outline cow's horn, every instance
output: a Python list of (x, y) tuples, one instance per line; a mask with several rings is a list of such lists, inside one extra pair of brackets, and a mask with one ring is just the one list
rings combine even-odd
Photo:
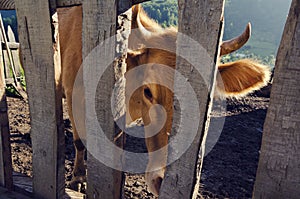
[(153, 33), (146, 29), (143, 25), (140, 19), (140, 11), (137, 15), (137, 22), (138, 28), (141, 32), (144, 37), (147, 38), (151, 37)]
[(233, 39), (222, 42), (221, 47), (221, 51), (220, 56), (228, 54), (237, 50), (240, 48), (247, 42), (251, 35), (251, 26), (250, 21), (247, 25), (245, 30), (241, 35), (234, 38)]

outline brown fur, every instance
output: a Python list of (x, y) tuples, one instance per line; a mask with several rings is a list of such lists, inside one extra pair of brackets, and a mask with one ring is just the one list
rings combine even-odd
[[(240, 60), (233, 62), (218, 65), (219, 74), (217, 77), (217, 91), (221, 96), (230, 97), (241, 97), (261, 88), (267, 84), (270, 78), (270, 71), (269, 67), (265, 66), (254, 61), (247, 59), (243, 59), (245, 60)], [(220, 81), (222, 81), (224, 85), (221, 85)], [(221, 75), (221, 79), (220, 78)]]
[[(82, 61), (82, 41), (81, 37), (82, 29), (82, 10), (81, 6), (76, 6), (74, 7), (58, 9), (59, 31), (59, 37), (61, 57), (61, 73), (62, 85), (67, 102), (68, 110), (69, 117), (72, 124), (73, 132), (73, 137), (74, 143), (81, 143), (78, 131), (74, 121), (73, 115), (72, 102), (72, 95), (74, 82), (78, 71), (81, 65)], [(77, 183), (81, 182), (85, 180), (85, 176), (84, 153), (83, 146), (79, 144), (74, 144), (76, 152), (75, 162), (74, 167), (72, 180), (70, 183), (70, 188), (77, 189)], [(83, 127), (84, 120), (82, 124)]]
[[(223, 64), (218, 64), (218, 68), (219, 72), (217, 78), (216, 96), (221, 97), (240, 97), (256, 90), (267, 84), (270, 75), (269, 68), (256, 62), (249, 60), (241, 60), (239, 61)], [(149, 114), (148, 110), (155, 104), (161, 104), (167, 112), (167, 119), (165, 125), (156, 136), (146, 139), (147, 150), (151, 152), (161, 148), (168, 143), (168, 135), (171, 130), (172, 125), (173, 103), (173, 93), (169, 90), (159, 85), (149, 85), (149, 84), (137, 90), (133, 96), (131, 96), (129, 107), (127, 107), (131, 115), (138, 113), (135, 117), (141, 117), (146, 125), (150, 123)], [(141, 11), (140, 6), (136, 6), (133, 10), (133, 16), (139, 17), (141, 24), (146, 30), (137, 26), (138, 19), (133, 19), (132, 26), (140, 29), (142, 37), (139, 41), (146, 46), (161, 46), (162, 48), (166, 46), (176, 49), (176, 43), (177, 29), (172, 27), (164, 30), (160, 28), (156, 29), (148, 28), (158, 26), (153, 24), (153, 20), (149, 19), (145, 12)], [(128, 52), (128, 70), (140, 65), (148, 64), (149, 68), (144, 70), (142, 76), (147, 83), (147, 79), (154, 78), (160, 78), (160, 74), (152, 74), (151, 66), (155, 64), (163, 64), (175, 69), (176, 61), (176, 54), (162, 49), (146, 48), (141, 47), (135, 51)], [(149, 160), (147, 170), (157, 170), (146, 173), (146, 181), (151, 191), (156, 195), (158, 195), (161, 183), (164, 176), (167, 152), (165, 149), (159, 156), (153, 156), (149, 153)], [(152, 95), (151, 99), (145, 97), (144, 88), (149, 89)], [(173, 82), (172, 74), (165, 76)], [(134, 84), (134, 79), (129, 79), (128, 84)], [(135, 37), (133, 36), (130, 41), (134, 41)], [(149, 133), (145, 128), (145, 135)], [(157, 122), (153, 118), (151, 122)], [(142, 110), (137, 111), (138, 107)], [(144, 35), (142, 31), (146, 31)], [(163, 169), (155, 169), (159, 167)]]
[[(150, 32), (151, 37), (144, 37), (142, 32), (136, 37), (131, 35), (129, 39), (129, 45), (133, 50), (128, 50), (127, 67), (127, 71), (142, 64), (146, 64), (150, 66), (140, 73), (133, 76), (127, 76), (126, 92), (135, 85), (135, 79), (141, 79), (145, 82), (152, 79), (165, 78), (172, 82), (173, 80), (173, 74), (168, 74), (161, 78), (151, 70), (151, 66), (158, 64), (163, 64), (175, 68), (176, 59), (176, 55), (166, 50), (140, 47), (156, 44), (162, 46), (168, 46), (176, 50), (176, 40), (177, 30), (173, 27), (164, 29), (153, 20), (149, 18), (140, 6), (133, 7), (132, 27), (140, 29), (137, 23), (138, 18), (144, 28)], [(81, 42), (82, 24), (82, 11), (81, 6), (58, 10), (59, 30), (62, 64), (62, 85), (66, 95), (70, 119), (73, 127), (76, 153), (75, 167), (73, 173), (73, 183), (84, 180), (85, 170), (84, 166), (82, 145), (78, 144), (79, 136), (73, 119), (72, 100), (73, 85), (82, 61), (82, 46)], [(130, 113), (131, 118), (126, 118), (128, 124), (141, 116), (146, 126), (151, 123), (155, 123), (159, 115), (151, 120), (149, 114), (150, 107), (156, 104), (160, 104), (165, 108), (167, 116), (167, 120), (164, 126), (156, 135), (146, 139), (147, 148), (149, 152), (159, 149), (168, 143), (168, 135), (171, 130), (173, 109), (173, 93), (168, 89), (160, 85), (146, 84), (135, 91), (132, 96), (126, 96), (126, 106)], [(218, 65), (220, 73), (217, 78), (217, 89), (220, 94), (231, 97), (244, 95), (259, 88), (267, 83), (269, 76), (268, 67), (262, 65), (249, 60), (242, 60), (236, 62)], [(164, 174), (167, 157), (167, 151), (163, 151), (157, 156), (149, 155), (149, 160), (147, 168), (152, 170), (157, 168), (156, 171), (146, 173), (146, 180), (151, 190), (157, 195)], [(152, 95), (145, 95), (145, 89)], [(222, 85), (220, 80), (224, 81), (224, 88)], [(145, 135), (149, 131), (145, 129)], [(81, 102), (84, 103), (84, 96)], [(80, 125), (84, 126), (84, 122)]]
[[(254, 91), (259, 89), (267, 84), (270, 78), (270, 68), (257, 62), (253, 60), (248, 59), (245, 59), (223, 64), (218, 63), (218, 67), (219, 73), (217, 79), (217, 97), (239, 97), (244, 96)], [(176, 43), (177, 29), (173, 27), (161, 30), (161, 28), (158, 24), (148, 17), (139, 4), (133, 8), (134, 16), (139, 16), (142, 23), (148, 30), (153, 32), (153, 36), (145, 41), (145, 45), (160, 46), (169, 46), (173, 49), (177, 48), (176, 47)], [(173, 53), (160, 51), (163, 54), (157, 53), (159, 55), (155, 57), (157, 63), (167, 63), (168, 66), (175, 68), (176, 59), (176, 55)], [(134, 53), (141, 55), (146, 49), (139, 49)], [(159, 26), (159, 28), (154, 30), (149, 28), (147, 28), (153, 26)], [(136, 20), (133, 20), (133, 26), (137, 26), (136, 24)], [(134, 12), (139, 12), (139, 15), (138, 14)], [(152, 48), (151, 51), (155, 51)], [(156, 25), (152, 24), (155, 23)], [(133, 53), (135, 52), (131, 51)]]

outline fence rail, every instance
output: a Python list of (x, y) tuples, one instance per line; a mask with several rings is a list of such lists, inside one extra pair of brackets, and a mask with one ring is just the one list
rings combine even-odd
[[(131, 29), (130, 11), (121, 14), (119, 13), (129, 9), (133, 5), (147, 0), (118, 0), (90, 0), (86, 1), (80, 0), (1, 0), (0, 9), (17, 9), (20, 45), (13, 41), (1, 40), (0, 51), (0, 111), (0, 195), (7, 190), (20, 189), (14, 186), (13, 181), (26, 181), (27, 188), (32, 186), (32, 192), (31, 197), (37, 198), (54, 199), (65, 198), (65, 193), (70, 197), (84, 198), (84, 194), (74, 193), (70, 190), (65, 188), (64, 150), (65, 146), (62, 113), (62, 95), (61, 86), (55, 87), (55, 74), (61, 72), (59, 67), (54, 67), (55, 63), (60, 63), (60, 49), (52, 47), (59, 44), (59, 40), (53, 41), (53, 35), (58, 31), (53, 14), (56, 8), (83, 4), (83, 56), (88, 55), (98, 44), (116, 33), (121, 34), (122, 38), (115, 47), (115, 52), (120, 58), (107, 69), (106, 74), (101, 81), (104, 84), (101, 95), (97, 89), (96, 101), (102, 103), (96, 110), (99, 116), (99, 122), (105, 126), (104, 131), (109, 132), (106, 136), (112, 141), (119, 130), (116, 126), (111, 114), (106, 114), (111, 108), (111, 102), (112, 89), (116, 82), (120, 83), (124, 76), (125, 60), (127, 49), (128, 35), (121, 33)], [(179, 30), (199, 42), (209, 55), (214, 59), (205, 72), (204, 79), (195, 78), (191, 65), (182, 59), (177, 58), (177, 70), (184, 74), (187, 80), (191, 85), (195, 85), (195, 92), (201, 105), (198, 106), (202, 114), (199, 123), (199, 127), (195, 139), (185, 154), (177, 161), (167, 168), (165, 180), (163, 180), (159, 198), (195, 198), (199, 187), (201, 168), (198, 164), (203, 162), (203, 156), (199, 157), (201, 144), (206, 137), (209, 121), (209, 114), (211, 109), (217, 57), (219, 53), (219, 45), (223, 29), (223, 16), (224, 0), (204, 0), (200, 2), (192, 0), (179, 0), (179, 25)], [(7, 67), (11, 65), (20, 66), (19, 50), (22, 50), (22, 62), (26, 67), (25, 73), (29, 100), (31, 119), (31, 134), (33, 153), (33, 179), (21, 176), (12, 177), (12, 169), (5, 87), (5, 83), (14, 83), (20, 73), (20, 69)], [(124, 184), (123, 173), (108, 167), (101, 163), (88, 152), (87, 165), (88, 172), (87, 179), (87, 198), (108, 198), (119, 199), (124, 194), (122, 188)], [(190, 47), (178, 39), (177, 50), (183, 50)], [(89, 136), (94, 135), (93, 129), (87, 129), (87, 146), (89, 150)], [(205, 78), (211, 80), (207, 87), (204, 81)], [(184, 89), (179, 89), (182, 95), (186, 94)], [(91, 118), (87, 118), (86, 122), (88, 127)], [(123, 158), (117, 154), (114, 158), (119, 159)], [(185, 107), (175, 108), (175, 112)], [(117, 89), (112, 92), (123, 93)], [(190, 16), (198, 16), (191, 20)], [(293, 70), (300, 72), (298, 67)], [(122, 101), (119, 106), (125, 106)], [(3, 187), (7, 188), (3, 192)], [(174, 146), (173, 151), (177, 150)]]
[[(84, 1), (85, 0), (56, 0), (56, 6), (59, 7), (65, 7), (77, 5), (81, 5)], [(10, 0), (1, 0), (0, 5), (0, 10), (14, 10), (15, 8), (15, 6), (14, 1)], [(148, 1), (151, 1), (149, 0), (132, 0), (131, 3), (133, 5)]]

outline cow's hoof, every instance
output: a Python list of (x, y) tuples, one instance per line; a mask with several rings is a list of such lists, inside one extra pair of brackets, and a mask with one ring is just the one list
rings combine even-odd
[(163, 179), (164, 175), (162, 174), (165, 172), (159, 171), (153, 171), (155, 172), (146, 173), (145, 178), (146, 178), (146, 182), (148, 186), (148, 190), (156, 196), (160, 195), (159, 194), (160, 189)]
[(86, 177), (84, 176), (73, 176), (72, 180), (67, 183), (67, 188), (83, 193), (85, 193), (86, 189)]

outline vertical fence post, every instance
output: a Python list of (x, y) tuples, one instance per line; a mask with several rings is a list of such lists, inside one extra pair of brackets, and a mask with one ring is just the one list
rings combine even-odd
[(53, 31), (51, 27), (50, 5), (55, 5), (55, 1), (41, 0), (37, 1), (33, 0), (21, 1), (23, 0), (15, 0), (15, 4), (18, 18), (19, 36), (23, 55), (22, 60), (24, 65), (25, 71), (31, 118), (31, 133), (33, 153), (33, 190), (35, 198), (63, 198), (64, 190), (64, 137), (62, 115), (62, 108), (59, 89), (56, 93), (55, 82), (54, 55), (53, 44)]
[(10, 141), (9, 125), (6, 99), (5, 90), (5, 85), (4, 69), (2, 51), (2, 46), (0, 43), (0, 185), (5, 187), (11, 190), (13, 189), (12, 170), (11, 150)]
[[(87, 193), (88, 198), (120, 198), (122, 194), (122, 172), (112, 168), (95, 156), (91, 150), (99, 150), (98, 152), (104, 154), (101, 150), (112, 151), (111, 157), (103, 157), (117, 162), (122, 159), (122, 153), (114, 153), (114, 149), (110, 148), (106, 148), (100, 144), (93, 144), (95, 140), (94, 138), (103, 140), (108, 139), (107, 141), (114, 145), (114, 139), (120, 131), (119, 127), (114, 123), (114, 119), (119, 120), (123, 120), (123, 125), (125, 120), (125, 105), (124, 94), (125, 82), (124, 75), (126, 68), (125, 60), (126, 56), (127, 41), (131, 24), (130, 17), (130, 13), (123, 13), (131, 7), (131, 1), (123, 0), (118, 1), (104, 0), (83, 1), (83, 59), (90, 55), (93, 49), (105, 41), (110, 41), (108, 45), (97, 50), (93, 56), (88, 58), (90, 63), (84, 70), (88, 71), (92, 75), (87, 77), (91, 82), (98, 80), (96, 96), (90, 96), (91, 90), (85, 81), (85, 88), (86, 104), (89, 105), (95, 101), (95, 107), (87, 108), (86, 120), (87, 132), (87, 148), (88, 152), (87, 163), (88, 170), (87, 177), (88, 188)], [(99, 131), (93, 122), (94, 121), (89, 114), (94, 111), (96, 112), (101, 129), (105, 133), (105, 137), (100, 138)], [(105, 58), (109, 59), (110, 63), (106, 66), (100, 63)], [(101, 74), (99, 67), (105, 67), (105, 72)], [(119, 139), (116, 144), (121, 147), (122, 143)], [(113, 107), (117, 112), (112, 111)], [(97, 66), (97, 68), (90, 66)], [(112, 97), (114, 100), (112, 104)], [(118, 33), (117, 37), (114, 36)]]
[(261, 151), (253, 194), (253, 198), (299, 198), (300, 192), (300, 103), (300, 86), (299, 82), (300, 76), (300, 2), (297, 0), (293, 0), (291, 6), (276, 59), (275, 70), (270, 99), (270, 103), (264, 126)]
[[(188, 121), (199, 120), (198, 129), (191, 129), (191, 131), (196, 130), (197, 132), (188, 149), (179, 159), (168, 167), (160, 191), (159, 198), (165, 199), (184, 198), (196, 198), (198, 192), (204, 149), (200, 155), (200, 151), (201, 142), (205, 142), (205, 139), (209, 122), (209, 118), (212, 102), (214, 87), (214, 82), (216, 74), (216, 67), (217, 57), (219, 53), (219, 42), (222, 36), (222, 25), (224, 2), (220, 0), (215, 1), (209, 0), (196, 1), (192, 0), (179, 0), (179, 16), (177, 42), (177, 54), (181, 56), (185, 55), (192, 61), (198, 59), (200, 63), (194, 63), (188, 62), (177, 56), (176, 70), (185, 77), (185, 82), (179, 82), (176, 84), (177, 79), (175, 74), (175, 90), (179, 91), (177, 98), (187, 98), (191, 95), (186, 93), (187, 89), (185, 83), (190, 84), (195, 91), (198, 107), (192, 107), (194, 109), (199, 109), (200, 115), (193, 115), (186, 112), (190, 107), (182, 105), (174, 108), (174, 118), (179, 115), (180, 119), (176, 119), (172, 122), (179, 122), (173, 126), (180, 126), (182, 117), (186, 117)], [(180, 140), (175, 144), (175, 148), (169, 148), (169, 155), (173, 156), (183, 148), (181, 143), (187, 143), (190, 138), (190, 132), (182, 132), (185, 140)], [(191, 43), (184, 37), (187, 36), (196, 41)], [(187, 52), (191, 54), (184, 54)], [(200, 166), (196, 166), (200, 163)]]

